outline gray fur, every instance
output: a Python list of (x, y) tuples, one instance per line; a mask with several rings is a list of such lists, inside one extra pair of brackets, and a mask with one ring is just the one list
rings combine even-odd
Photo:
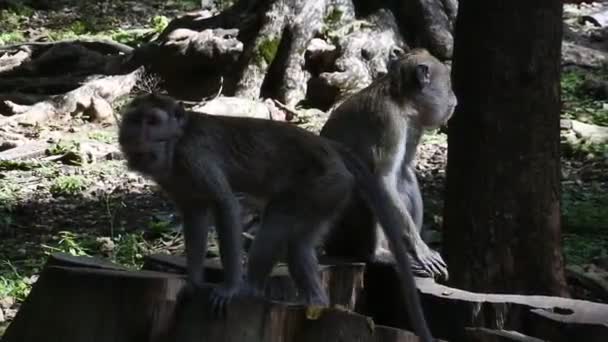
[[(262, 296), (269, 275), (279, 256), (286, 251), (289, 271), (305, 304), (329, 305), (329, 301), (321, 286), (315, 249), (355, 191), (359, 192), (377, 215), (390, 241), (391, 250), (397, 255), (398, 267), (408, 300), (406, 304), (416, 331), (426, 342), (432, 341), (420, 304), (405, 246), (399, 237), (402, 227), (407, 224), (397, 212), (381, 183), (376, 182), (370, 171), (353, 155), (336, 143), (289, 124), (258, 119), (204, 115), (185, 111), (170, 98), (152, 95), (135, 99), (125, 114), (119, 133), (119, 141), (130, 167), (154, 179), (175, 201), (184, 218), (189, 281), (195, 286), (200, 286), (204, 280), (202, 272), (205, 239), (209, 225), (208, 214), (213, 213), (219, 240), (221, 257), (225, 272), (224, 282), (212, 290), (212, 309), (222, 313), (232, 296), (240, 294)], [(242, 229), (236, 192), (264, 199), (262, 222), (250, 251), (247, 273), (243, 282), (240, 238)]]
[[(348, 99), (333, 111), (321, 131), (321, 135), (348, 146), (372, 171), (375, 176), (387, 189), (391, 199), (405, 220), (411, 223), (404, 227), (403, 235), (413, 257), (415, 274), (422, 276), (442, 276), (447, 278), (447, 268), (441, 256), (426, 245), (419, 235), (422, 225), (423, 203), (415, 172), (414, 157), (424, 128), (437, 128), (447, 121), (453, 113), (457, 101), (451, 87), (449, 69), (425, 50), (417, 49), (389, 63), (388, 73)], [(354, 198), (349, 204), (336, 229), (332, 230), (325, 246), (327, 255), (347, 257), (368, 261), (393, 262), (393, 258), (388, 252), (386, 239), (378, 223), (366, 205), (362, 204), (360, 199)]]

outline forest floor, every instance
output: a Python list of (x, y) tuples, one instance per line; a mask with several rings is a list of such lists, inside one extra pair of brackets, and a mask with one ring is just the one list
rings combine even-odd
[[(103, 256), (127, 266), (139, 267), (143, 255), (151, 253), (182, 253), (183, 246), (180, 234), (171, 230), (173, 207), (151, 182), (127, 170), (118, 153), (115, 124), (92, 124), (78, 118), (69, 121), (49, 122), (39, 126), (20, 126), (10, 131), (0, 129), (4, 133), (50, 143), (45, 156), (27, 161), (0, 161), (0, 335), (27, 294), (48, 253), (61, 251), (77, 255)], [(0, 45), (36, 40), (55, 40), (85, 36), (102, 36), (133, 45), (147, 33), (161, 30), (170, 18), (186, 10), (197, 8), (198, 1), (108, 1), (85, 5), (74, 0), (56, 2), (57, 10), (40, 11), (23, 6), (0, 10)], [(586, 264), (597, 258), (608, 258), (608, 151), (606, 142), (590, 142), (575, 136), (566, 127), (563, 131), (562, 168), (562, 200), (565, 255), (568, 264)], [(418, 157), (418, 170), (425, 200), (425, 216), (431, 239), (439, 239), (447, 147), (445, 134), (436, 131), (426, 135)], [(569, 66), (563, 73), (562, 86), (564, 103), (563, 118), (608, 127), (608, 98), (591, 94), (586, 87), (588, 76), (608, 79), (608, 67), (601, 72)], [(600, 45), (594, 37), (597, 32), (575, 20), (565, 19), (572, 37), (588, 41), (593, 48), (608, 51), (608, 34)], [(318, 129), (322, 121), (308, 123), (307, 128)], [(576, 8), (570, 5), (568, 15), (576, 17)], [(105, 157), (88, 160), (91, 154)]]

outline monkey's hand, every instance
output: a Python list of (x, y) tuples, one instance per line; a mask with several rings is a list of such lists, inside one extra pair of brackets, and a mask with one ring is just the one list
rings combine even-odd
[(412, 255), (412, 271), (416, 276), (438, 278), (447, 280), (449, 275), (448, 274), (447, 266), (439, 253), (431, 249), (423, 243), (418, 245), (415, 252)]
[(226, 314), (226, 309), (231, 300), (234, 296), (240, 292), (240, 284), (228, 284), (222, 283), (217, 286), (211, 291), (210, 296), (210, 300), (211, 308), (213, 312), (216, 317), (224, 317)]

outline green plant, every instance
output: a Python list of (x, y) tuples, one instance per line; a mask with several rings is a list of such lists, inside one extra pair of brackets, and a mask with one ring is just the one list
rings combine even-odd
[(608, 211), (605, 209), (608, 208), (608, 194), (600, 187), (595, 188), (591, 187), (581, 191), (581, 189), (564, 186), (562, 192), (562, 209), (564, 230), (569, 233), (586, 234), (601, 234), (608, 235)]
[(53, 245), (49, 245), (43, 244), (41, 245), (46, 255), (49, 255), (53, 253), (66, 253), (75, 256), (88, 256), (92, 246), (96, 246), (96, 242), (87, 235), (80, 235), (76, 233), (68, 231), (60, 231), (58, 234), (58, 242)]
[(216, 6), (219, 11), (223, 11), (233, 6), (235, 2), (235, 0), (214, 0), (214, 2)]
[(338, 24), (342, 18), (343, 14), (343, 13), (340, 9), (336, 8), (332, 8), (329, 12), (324, 19), (325, 24), (327, 25), (329, 30), (331, 30), (336, 29)]
[(0, 264), (0, 298), (9, 296), (14, 298), (19, 301), (23, 301), (29, 293), (34, 278), (22, 275), (12, 263), (7, 260), (3, 260)]
[(88, 183), (87, 179), (85, 177), (78, 175), (69, 175), (67, 176), (60, 176), (55, 178), (49, 190), (52, 194), (56, 196), (67, 195), (74, 195), (84, 190)]
[(20, 171), (29, 171), (40, 167), (41, 163), (37, 161), (29, 161), (9, 160), (0, 160), (0, 171), (11, 171), (15, 170)]
[(169, 22), (169, 20), (166, 16), (158, 15), (152, 18), (150, 22), (151, 25), (153, 30), (160, 33), (161, 32), (166, 28)]
[(154, 234), (161, 235), (167, 233), (171, 231), (172, 223), (168, 220), (157, 220), (149, 222), (148, 227), (150, 231)]
[(0, 210), (4, 210), (9, 212), (13, 211), (14, 208), (18, 201), (17, 194), (18, 189), (16, 185), (6, 182), (0, 185)]
[(587, 141), (567, 141), (561, 145), (562, 147), (562, 151), (565, 156), (576, 157), (584, 157), (593, 158), (597, 156), (608, 156), (608, 144), (604, 143), (599, 143)]
[(148, 245), (143, 235), (143, 232), (138, 232), (134, 233), (118, 235), (114, 240), (116, 246), (113, 254), (111, 258), (113, 261), (128, 267), (138, 268), (142, 266), (143, 262), (143, 255), (148, 251)]
[(440, 132), (438, 128), (435, 130), (429, 131), (426, 133), (422, 135), (421, 143), (425, 144), (429, 143), (438, 144), (443, 144), (447, 143), (447, 135)]
[(154, 29), (141, 29), (125, 30), (118, 28), (120, 29), (113, 30), (107, 33), (108, 37), (112, 40), (125, 44), (132, 45), (134, 46), (145, 42), (145, 38), (152, 32), (158, 32)]
[(4, 33), (0, 33), (0, 45), (10, 44), (22, 42), (26, 40), (25, 36), (20, 32), (8, 32)]
[(109, 144), (113, 143), (117, 141), (117, 138), (116, 133), (107, 131), (93, 131), (88, 133), (89, 140), (90, 139), (95, 140), (101, 142)]
[(87, 22), (84, 22), (80, 20), (77, 20), (70, 24), (66, 30), (76, 35), (83, 35), (91, 31), (90, 26), (91, 28), (91, 24)]
[(2, 28), (2, 31), (14, 31), (21, 30), (21, 26), (24, 21), (29, 17), (27, 15), (23, 15), (17, 11), (9, 9), (4, 10), (0, 10), (0, 28)]
[(267, 64), (271, 64), (277, 54), (280, 42), (278, 38), (275, 37), (262, 40), (258, 46), (256, 55), (255, 60), (258, 65), (260, 65), (264, 62)]
[(80, 149), (80, 143), (76, 141), (68, 140), (69, 141), (59, 140), (58, 142), (50, 146), (47, 150), (47, 154), (50, 155), (61, 155), (65, 154), (69, 152), (73, 152), (77, 153)]
[[(608, 125), (608, 102), (597, 100), (592, 97), (582, 88), (585, 81), (586, 74), (580, 70), (574, 69), (565, 71), (561, 74), (561, 83), (563, 106), (562, 112), (564, 117), (598, 125)], [(594, 77), (608, 78), (608, 69), (601, 69)]]
[(591, 262), (596, 257), (608, 255), (608, 237), (596, 235), (592, 236), (572, 234), (564, 234), (564, 252), (567, 265), (568, 264), (583, 264)]

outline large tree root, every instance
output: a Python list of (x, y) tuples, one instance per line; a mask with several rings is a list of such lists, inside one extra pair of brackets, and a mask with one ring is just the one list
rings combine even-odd
[[(403, 8), (391, 5), (370, 5), (359, 0), (327, 0), (311, 1), (275, 0), (243, 1), (214, 17), (209, 10), (189, 14), (171, 22), (158, 40), (137, 50), (134, 59), (162, 77), (169, 93), (181, 98), (198, 101), (216, 92), (219, 87), (219, 79), (223, 80), (222, 95), (245, 97), (254, 100), (261, 97), (277, 99), (291, 108), (304, 103), (313, 107), (327, 109), (343, 96), (364, 87), (380, 74), (385, 72), (389, 54), (396, 47), (408, 50), (408, 46), (402, 36), (402, 28), (397, 24), (403, 17)], [(434, 17), (425, 16), (425, 20), (433, 25), (433, 29), (427, 31), (447, 39), (426, 39), (434, 50), (451, 52), (451, 25), (455, 12), (454, 0), (434, 0), (425, 2), (410, 0), (417, 3), (416, 14), (438, 8), (442, 14)], [(444, 49), (436, 48), (437, 44), (448, 44)]]
[[(181, 99), (199, 101), (221, 90), (221, 95), (243, 97), (252, 100), (268, 98), (280, 101), (290, 110), (301, 104), (327, 111), (345, 96), (364, 87), (380, 74), (385, 72), (389, 54), (397, 47), (407, 50), (411, 45), (424, 45), (444, 59), (451, 56), (451, 32), (456, 11), (456, 0), (407, 0), (403, 4), (381, 3), (373, 4), (360, 0), (322, 0), (316, 1), (282, 0), (242, 0), (223, 12), (199, 11), (173, 20), (155, 41), (136, 49), (122, 44), (103, 40), (76, 40), (57, 42), (38, 42), (0, 47), (0, 115), (11, 117), (0, 118), (0, 122), (40, 122), (52, 116), (91, 111), (96, 118), (104, 117), (113, 99), (129, 91), (134, 83), (111, 77), (104, 81), (91, 78), (95, 75), (123, 75), (141, 66), (159, 76), (169, 93)], [(116, 91), (104, 91), (104, 96), (90, 95), (115, 83), (119, 86)], [(422, 18), (407, 25), (407, 17)]]

